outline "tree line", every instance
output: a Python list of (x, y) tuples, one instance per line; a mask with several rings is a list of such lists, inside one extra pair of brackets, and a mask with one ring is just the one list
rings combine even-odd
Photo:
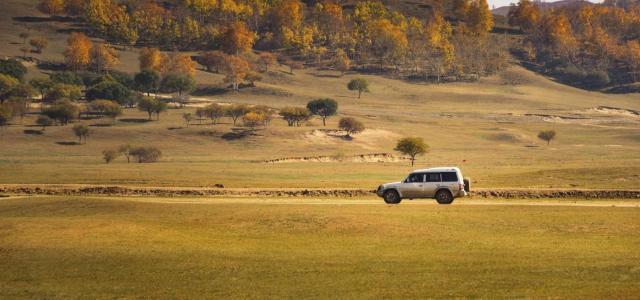
[(510, 24), (520, 28), (526, 36), (519, 48), (522, 57), (538, 66), (544, 72), (556, 76), (565, 82), (579, 87), (598, 89), (611, 85), (617, 85), (637, 82), (640, 78), (640, 36), (640, 4), (636, 1), (616, 1), (608, 0), (601, 4), (587, 4), (568, 6), (556, 9), (543, 10), (530, 0), (521, 0), (518, 4), (512, 7), (508, 16)]
[[(437, 0), (425, 15), (410, 16), (398, 10), (396, 5), (387, 5), (377, 0), (357, 1), (355, 5), (343, 5), (337, 1), (263, 0), (222, 0), (218, 1), (184, 0), (161, 1), (93, 0), (44, 0), (37, 6), (42, 12), (52, 15), (66, 15), (78, 17), (86, 22), (94, 33), (112, 43), (127, 46), (140, 46), (170, 50), (200, 50), (203, 64), (209, 69), (219, 70), (221, 54), (227, 55), (228, 80), (237, 90), (238, 78), (248, 71), (244, 63), (236, 59), (262, 64), (267, 69), (272, 57), (246, 58), (253, 55), (250, 50), (276, 51), (300, 58), (303, 62), (328, 64), (343, 73), (354, 66), (365, 68), (376, 66), (385, 71), (409, 71), (415, 75), (439, 80), (444, 76), (460, 76), (466, 73), (479, 76), (489, 74), (504, 66), (506, 49), (498, 37), (488, 34), (493, 26), (493, 18), (486, 0), (456, 0), (445, 6)], [(109, 63), (109, 47), (99, 46), (95, 51), (97, 57), (102, 57), (100, 67)], [(292, 71), (301, 64), (291, 59), (282, 60)], [(80, 60), (71, 61), (72, 65), (88, 65), (85, 53)]]

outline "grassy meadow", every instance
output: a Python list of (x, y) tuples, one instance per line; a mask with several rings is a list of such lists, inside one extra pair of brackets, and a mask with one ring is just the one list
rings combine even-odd
[(196, 199), (52, 197), (2, 199), (0, 206), (0, 298), (266, 298), (332, 298), (338, 295), (343, 298), (635, 298), (640, 291), (639, 221), (637, 207), (532, 206), (525, 205), (468, 205), (438, 206), (429, 201), (409, 202), (399, 206), (385, 206), (378, 200), (299, 200), (277, 201), (266, 199)]

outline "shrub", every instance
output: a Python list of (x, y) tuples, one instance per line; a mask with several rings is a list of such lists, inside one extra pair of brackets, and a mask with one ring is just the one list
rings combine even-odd
[(184, 93), (190, 92), (195, 86), (195, 81), (192, 76), (177, 74), (168, 74), (162, 79), (161, 86), (161, 91), (169, 93), (173, 93), (177, 92), (180, 96)]
[(19, 81), (15, 78), (11, 76), (2, 74), (0, 74), (0, 103), (2, 103), (11, 96), (15, 88), (19, 85)]
[(58, 72), (50, 74), (50, 80), (55, 83), (58, 83), (70, 85), (83, 85), (85, 84), (82, 77), (78, 74), (74, 72), (66, 71), (62, 72)]
[(50, 118), (47, 116), (42, 115), (37, 118), (36, 123), (37, 125), (42, 126), (42, 131), (46, 131), (46, 127), (51, 126), (54, 124), (54, 120)]
[(79, 111), (78, 107), (69, 100), (59, 100), (43, 110), (43, 114), (52, 119), (56, 120), (59, 124), (64, 125), (68, 124), (72, 120), (78, 117)]
[(365, 127), (363, 123), (351, 117), (345, 117), (340, 119), (339, 124), (339, 128), (345, 131), (346, 133), (346, 137), (350, 137), (352, 134), (356, 134), (361, 132), (365, 130)]
[(286, 107), (281, 109), (279, 114), (288, 124), (288, 126), (300, 126), (301, 122), (309, 120), (311, 116), (307, 108), (301, 107)]
[(138, 163), (150, 163), (158, 161), (162, 155), (162, 152), (158, 148), (149, 146), (145, 147), (141, 146), (142, 147), (134, 147), (129, 150), (129, 154), (137, 159)]
[(135, 82), (134, 77), (130, 74), (125, 72), (115, 71), (110, 71), (109, 76), (115, 81), (121, 84), (129, 89), (133, 89), (134, 88), (136, 83)]
[(216, 125), (219, 119), (223, 117), (227, 114), (227, 109), (224, 107), (216, 103), (214, 103), (196, 111), (196, 115), (200, 118), (204, 117), (208, 117), (211, 120), (212, 124)]
[(62, 99), (66, 99), (77, 100), (82, 97), (82, 90), (80, 86), (61, 83), (58, 83), (53, 85), (50, 89), (48, 89), (45, 95), (45, 99), (48, 101), (56, 101)]
[(96, 112), (102, 115), (110, 117), (115, 119), (122, 114), (122, 110), (121, 106), (117, 103), (113, 101), (109, 100), (96, 100), (89, 103), (88, 107), (92, 112)]
[(247, 112), (243, 117), (243, 125), (252, 129), (252, 130), (261, 125), (264, 124), (264, 116), (258, 113), (254, 112)]
[(9, 121), (13, 118), (13, 113), (11, 109), (8, 105), (0, 104), (0, 128), (7, 126)]
[(0, 59), (0, 74), (4, 74), (10, 76), (19, 80), (22, 80), (27, 72), (26, 67), (20, 62), (14, 59)]
[(609, 74), (603, 71), (596, 71), (588, 73), (582, 81), (582, 86), (588, 89), (599, 89), (604, 87), (608, 85), (611, 81), (609, 75)]
[(89, 88), (86, 93), (86, 97), (88, 101), (99, 99), (106, 99), (115, 101), (121, 105), (125, 105), (131, 95), (131, 91), (127, 87), (120, 83), (116, 81), (112, 80), (105, 80)]

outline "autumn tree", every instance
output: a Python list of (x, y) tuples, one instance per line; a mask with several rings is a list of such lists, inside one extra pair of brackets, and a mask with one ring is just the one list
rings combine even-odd
[(112, 118), (115, 123), (117, 116), (122, 115), (122, 109), (120, 105), (114, 101), (108, 100), (98, 99), (100, 100), (95, 100), (89, 103), (89, 108), (91, 111), (107, 117)]
[(30, 45), (34, 48), (34, 52), (38, 53), (42, 53), (45, 48), (47, 48), (48, 44), (48, 39), (47, 39), (43, 37), (37, 37), (35, 38), (30, 40)]
[(63, 0), (41, 0), (37, 7), (39, 11), (45, 14), (51, 15), (54, 16), (58, 16), (63, 14), (65, 10), (65, 1)]
[(250, 111), (245, 114), (244, 114), (242, 118), (243, 124), (245, 127), (249, 127), (251, 130), (255, 130), (255, 128), (264, 124), (264, 116), (259, 113), (251, 111)]
[(249, 51), (252, 47), (255, 41), (255, 33), (250, 31), (247, 27), (245, 23), (241, 22), (235, 22), (226, 29), (223, 38), (223, 42), (222, 47), (225, 52), (230, 54), (237, 55)]
[(304, 64), (302, 62), (288, 58), (284, 60), (283, 64), (288, 67), (289, 67), (289, 73), (293, 75), (295, 70), (303, 69), (304, 68)]
[(365, 126), (363, 123), (356, 119), (351, 117), (344, 117), (340, 119), (338, 127), (342, 130), (346, 132), (345, 138), (346, 137), (350, 139), (351, 135), (357, 134), (365, 130)]
[(467, 17), (471, 8), (471, 5), (470, 0), (453, 0), (452, 3), (451, 8), (451, 12), (452, 14), (458, 22), (463, 22), (467, 20)]
[(344, 76), (344, 73), (348, 71), (350, 69), (351, 63), (351, 62), (347, 55), (342, 49), (338, 49), (334, 58), (333, 63), (334, 68), (340, 72), (341, 76)]
[(162, 66), (163, 74), (170, 74), (170, 73), (183, 75), (192, 77), (195, 76), (196, 68), (196, 62), (192, 60), (191, 56), (184, 53), (174, 52), (169, 55), (165, 55), (161, 61)]
[(413, 167), (417, 156), (419, 155), (423, 155), (429, 151), (429, 146), (424, 142), (423, 138), (417, 137), (407, 137), (399, 140), (394, 150), (395, 150), (405, 155), (409, 155), (411, 159), (411, 164)]
[(478, 35), (484, 35), (491, 31), (493, 27), (494, 23), (493, 16), (489, 7), (487, 0), (474, 0), (471, 4), (468, 15), (467, 22), (468, 26), (472, 32)]
[(263, 67), (264, 72), (268, 72), (269, 67), (277, 62), (277, 59), (274, 54), (273, 54), (269, 52), (263, 52), (259, 54), (258, 60), (259, 64)]
[(207, 51), (202, 53), (200, 59), (200, 63), (205, 67), (207, 71), (212, 72), (219, 73), (221, 68), (225, 65), (226, 56), (223, 52), (219, 51)]
[(380, 68), (382, 68), (385, 62), (389, 62), (397, 65), (398, 61), (404, 56), (408, 48), (408, 41), (406, 36), (401, 27), (394, 24), (388, 20), (384, 19), (373, 23), (371, 30), (372, 31), (371, 36), (372, 40), (371, 44), (371, 48), (374, 56), (378, 58), (380, 64)]
[(82, 70), (87, 68), (91, 61), (91, 56), (92, 44), (88, 37), (82, 33), (77, 33), (73, 32), (70, 36), (67, 41), (67, 48), (64, 53), (66, 61), (68, 67), (74, 70)]
[(540, 10), (532, 1), (528, 0), (520, 0), (517, 6), (513, 6), (509, 11), (508, 15), (508, 19), (509, 25), (514, 26), (518, 26), (525, 32), (530, 32), (534, 29), (538, 22), (540, 18)]
[(250, 70), (249, 63), (241, 57), (235, 56), (228, 56), (226, 60), (222, 71), (225, 75), (224, 82), (231, 84), (234, 91), (238, 91), (240, 83), (245, 79)]
[(94, 71), (99, 74), (104, 72), (106, 73), (116, 65), (119, 61), (118, 55), (114, 48), (113, 48), (108, 45), (100, 43), (101, 44), (94, 44), (92, 48), (90, 53), (91, 57), (91, 63)]
[(307, 104), (307, 108), (311, 114), (319, 116), (323, 122), (323, 126), (326, 126), (326, 120), (327, 118), (336, 114), (338, 109), (338, 104), (335, 100), (331, 99), (319, 99), (311, 101)]
[(142, 48), (139, 52), (139, 66), (140, 70), (152, 70), (160, 73), (163, 69), (163, 55), (158, 48)]
[(348, 83), (347, 88), (352, 91), (358, 91), (358, 97), (360, 100), (362, 92), (369, 92), (369, 82), (365, 79), (361, 78), (357, 78), (352, 80)]

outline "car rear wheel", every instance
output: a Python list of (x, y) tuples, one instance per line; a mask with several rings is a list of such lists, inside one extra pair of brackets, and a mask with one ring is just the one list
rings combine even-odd
[(401, 202), (401, 199), (397, 191), (393, 190), (389, 190), (385, 192), (384, 191), (383, 198), (386, 204), (397, 204)]
[(435, 196), (437, 203), (442, 204), (450, 204), (452, 203), (454, 199), (452, 194), (449, 191), (445, 190), (441, 190), (437, 192)]

